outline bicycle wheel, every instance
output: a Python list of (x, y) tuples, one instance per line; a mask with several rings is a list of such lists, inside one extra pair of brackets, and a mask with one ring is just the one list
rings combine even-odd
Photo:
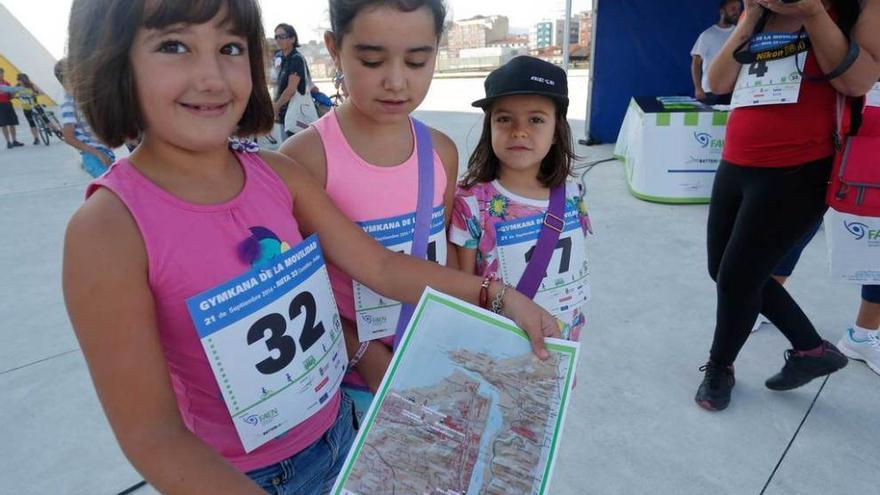
[(38, 133), (41, 139), (47, 147), (50, 143), (49, 139), (50, 135), (48, 127), (43, 121), (38, 126)]

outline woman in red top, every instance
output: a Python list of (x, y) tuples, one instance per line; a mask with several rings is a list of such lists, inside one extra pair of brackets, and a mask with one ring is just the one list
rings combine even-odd
[(834, 153), (835, 109), (838, 93), (848, 96), (864, 96), (880, 75), (880, 0), (847, 0), (745, 0), (745, 15), (709, 69), (709, 85), (719, 93), (734, 92), (722, 160), (716, 176), (709, 213), (707, 242), (709, 272), (717, 286), (717, 319), (710, 359), (701, 370), (706, 373), (694, 400), (706, 410), (726, 409), (734, 382), (733, 363), (760, 311), (790, 340), (793, 350), (786, 353), (786, 365), (765, 383), (772, 390), (790, 390), (846, 366), (846, 357), (821, 337), (790, 295), (770, 276), (777, 263), (826, 211), (824, 199)]

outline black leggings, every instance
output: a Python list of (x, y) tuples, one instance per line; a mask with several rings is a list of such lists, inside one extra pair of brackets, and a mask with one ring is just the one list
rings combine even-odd
[(826, 212), (825, 194), (832, 163), (832, 157), (797, 166), (778, 168), (742, 167), (722, 161), (715, 178), (709, 212), (707, 241), (709, 274), (716, 283), (717, 293), (716, 327), (710, 357), (718, 365), (731, 365), (746, 341), (759, 312), (765, 315), (786, 337), (795, 349), (808, 350), (821, 345), (822, 341), (812, 324), (783, 286), (770, 277), (774, 269), (790, 249)]

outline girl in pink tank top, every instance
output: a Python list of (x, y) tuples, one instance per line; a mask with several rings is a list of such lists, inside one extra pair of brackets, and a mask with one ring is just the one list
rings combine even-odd
[[(205, 2), (106, 0), (75, 0), (72, 9), (67, 67), (74, 94), (97, 137), (115, 148), (134, 135), (144, 137), (137, 149), (89, 186), (86, 201), (69, 222), (65, 243), (63, 283), (68, 311), (99, 397), (123, 452), (149, 483), (162, 493), (328, 493), (345, 459), (356, 428), (351, 399), (338, 391), (348, 364), (339, 317), (324, 261), (388, 298), (414, 305), (427, 285), (476, 304), (482, 279), (386, 250), (338, 210), (307, 170), (278, 153), (232, 152), (227, 145), (228, 136), (260, 135), (272, 129), (273, 114), (263, 69), (263, 34), (256, 0)], [(531, 336), (537, 356), (547, 357), (541, 337), (556, 335), (552, 317), (522, 295), (493, 282), (488, 288), (490, 296), (502, 294), (506, 313)], [(431, 9), (437, 0), (429, 0), (395, 24), (425, 31), (431, 27)], [(331, 0), (332, 12), (355, 8), (350, 1)]]
[[(416, 210), (419, 176), (414, 128), (410, 115), (424, 99), (430, 86), (443, 19), (436, 2), (426, 2), (428, 7), (407, 14), (392, 5), (360, 11), (348, 29), (334, 28), (334, 34), (325, 40), (338, 70), (344, 74), (349, 97), (343, 104), (285, 143), (280, 151), (306, 166), (325, 187), (327, 193), (341, 211), (389, 249), (410, 253), (412, 227), (399, 237), (389, 230), (395, 219), (412, 217)], [(391, 359), (393, 334), (400, 318), (400, 305), (395, 301), (381, 298), (331, 264), (329, 271), (354, 369), (344, 380), (345, 388), (355, 400), (358, 414), (365, 413)], [(450, 218), (459, 157), (454, 143), (443, 133), (432, 129), (434, 186), (432, 201), (436, 221), (432, 223), (429, 258), (441, 264), (454, 260), (454, 256), (447, 257), (446, 229)], [(432, 28), (424, 30), (407, 25), (400, 29), (387, 29), (397, 21), (412, 17)]]

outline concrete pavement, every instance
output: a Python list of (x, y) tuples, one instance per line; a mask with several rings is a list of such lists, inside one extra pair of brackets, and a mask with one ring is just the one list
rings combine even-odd
[[(713, 328), (714, 288), (705, 271), (705, 206), (674, 206), (646, 203), (629, 196), (619, 162), (598, 164), (587, 174), (588, 200), (596, 233), (588, 245), (593, 268), (593, 297), (584, 334), (578, 385), (573, 395), (552, 486), (553, 494), (813, 494), (880, 493), (880, 472), (876, 467), (880, 452), (880, 377), (856, 361), (824, 383), (819, 380), (793, 392), (777, 393), (765, 389), (762, 381), (782, 367), (785, 339), (770, 325), (751, 337), (737, 361), (737, 383), (729, 410), (708, 414), (692, 402), (701, 375), (697, 369), (706, 359)], [(61, 249), (65, 222), (81, 202), (88, 178), (71, 148), (55, 140), (52, 145), (0, 151), (0, 269), (5, 283), (0, 284), (0, 494), (116, 494), (140, 480), (118, 448), (95, 395), (84, 362), (66, 316), (60, 288)], [(788, 287), (827, 340), (834, 342), (854, 319), (859, 300), (858, 287), (829, 283), (822, 231), (805, 251)], [(416, 116), (450, 135), (458, 145), (462, 164), (479, 137), (479, 113), (422, 111)], [(587, 162), (611, 156), (610, 146), (577, 149)], [(575, 136), (583, 136), (583, 120), (572, 121)], [(156, 493), (147, 486), (134, 494)]]

